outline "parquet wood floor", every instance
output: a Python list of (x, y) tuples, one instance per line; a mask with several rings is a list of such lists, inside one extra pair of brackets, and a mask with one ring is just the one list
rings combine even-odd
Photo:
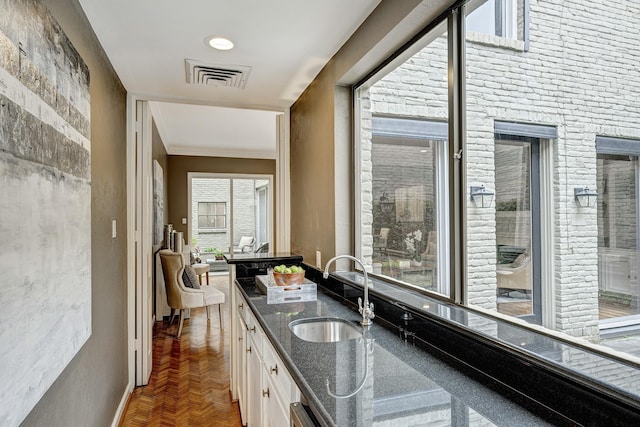
[(223, 427), (230, 426), (237, 427), (241, 426), (238, 402), (232, 402), (229, 391), (229, 350), (228, 275), (211, 277), (211, 285), (225, 292), (227, 303), (223, 305), (223, 320), (224, 330), (220, 330), (216, 306), (211, 311), (211, 320), (207, 322), (205, 309), (191, 310), (191, 318), (186, 320), (181, 337), (176, 339), (177, 321), (167, 330), (167, 322), (157, 322), (154, 326), (153, 349), (153, 367), (149, 384), (135, 389), (120, 423), (122, 427), (164, 426)]

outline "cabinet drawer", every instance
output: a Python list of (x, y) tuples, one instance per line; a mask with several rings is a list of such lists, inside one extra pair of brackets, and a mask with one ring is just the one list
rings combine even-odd
[(240, 290), (236, 288), (235, 287), (236, 302), (238, 315), (242, 317), (246, 324), (247, 319), (246, 314), (249, 310), (248, 304), (246, 302)]
[(278, 394), (282, 400), (282, 402), (288, 409), (288, 406), (291, 402), (299, 400), (299, 392), (294, 382), (284, 364), (276, 353), (269, 341), (265, 339), (263, 346), (263, 359), (266, 371), (269, 379)]
[(246, 311), (246, 320), (247, 334), (248, 340), (251, 345), (252, 351), (256, 351), (261, 356), (263, 352), (263, 341), (264, 333), (261, 327), (258, 323), (250, 309)]

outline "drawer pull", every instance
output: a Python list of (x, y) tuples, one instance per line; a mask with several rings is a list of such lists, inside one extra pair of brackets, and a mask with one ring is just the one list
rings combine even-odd
[(265, 392), (265, 390), (262, 391), (262, 393), (263, 397), (267, 397), (268, 399), (270, 396), (270, 392), (268, 387)]
[(250, 353), (252, 352), (252, 350), (251, 345), (246, 351)]
[(276, 375), (278, 375), (278, 368), (276, 363), (275, 367), (270, 367), (270, 372), (273, 373), (275, 372)]
[(244, 338), (240, 337), (238, 339), (239, 341), (243, 341), (241, 340)]
[(256, 326), (254, 325), (253, 327), (249, 329), (251, 332), (255, 333), (256, 331)]
[(239, 309), (243, 309), (244, 306), (243, 303), (239, 304), (238, 307)]

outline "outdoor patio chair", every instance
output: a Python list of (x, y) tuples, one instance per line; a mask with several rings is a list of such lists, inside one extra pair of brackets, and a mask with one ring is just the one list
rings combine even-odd
[(255, 238), (252, 236), (241, 236), (240, 240), (238, 244), (233, 250), (234, 253), (250, 253), (253, 248), (255, 242)]

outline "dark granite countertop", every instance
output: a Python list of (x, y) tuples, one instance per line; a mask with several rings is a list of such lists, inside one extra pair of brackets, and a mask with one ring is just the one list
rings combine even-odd
[(271, 261), (294, 262), (300, 262), (304, 259), (302, 256), (297, 254), (288, 252), (282, 253), (270, 253), (247, 253), (225, 254), (224, 257), (225, 261), (229, 264), (252, 263), (257, 263)]
[[(301, 340), (290, 331), (289, 324), (293, 320), (314, 317), (336, 317), (348, 320), (361, 331), (359, 314), (326, 293), (322, 287), (318, 287), (318, 301), (268, 305), (266, 296), (258, 293), (253, 279), (239, 279), (238, 285), (272, 344), (283, 360), (316, 418), (324, 426), (368, 426), (378, 422), (387, 425), (459, 425), (540, 426), (548, 423), (434, 356), (402, 340), (398, 336), (374, 322), (362, 338), (334, 343), (314, 343)], [(365, 376), (367, 370), (368, 375), (363, 387), (350, 398), (334, 398), (327, 391), (326, 380), (334, 394), (347, 395), (357, 389)]]

